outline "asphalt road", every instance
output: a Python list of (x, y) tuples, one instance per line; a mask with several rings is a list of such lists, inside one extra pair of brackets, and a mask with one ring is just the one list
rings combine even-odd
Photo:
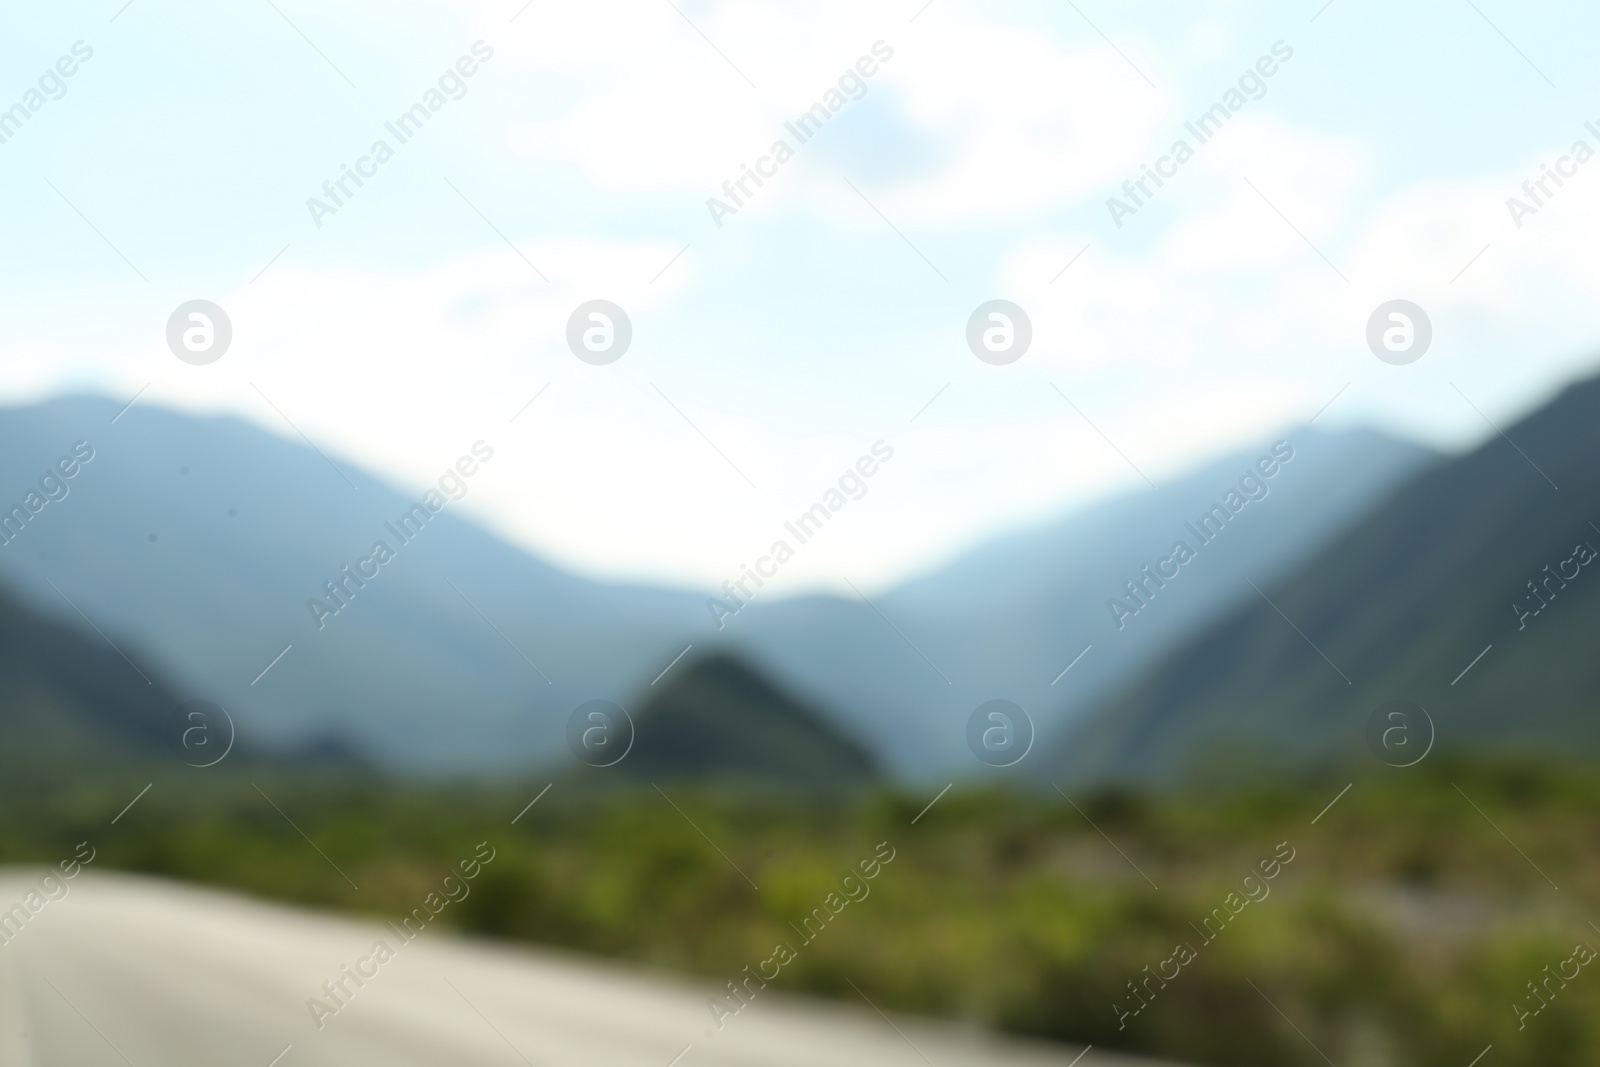
[[(550, 951), (485, 944), (429, 928), (381, 963), (370, 957), (379, 939), (395, 950), (401, 939), (381, 924), (308, 912), (172, 883), (87, 871), (71, 883), (68, 896), (45, 904), (0, 949), (0, 1067), (311, 1067), (527, 1065), (538, 1067), (964, 1067), (1067, 1067), (1082, 1048), (1005, 1041), (940, 1023), (881, 1015), (863, 1000), (853, 1007), (784, 996), (779, 978), (719, 1031), (705, 1003), (713, 988), (611, 963)], [(333, 1007), (322, 986), (366, 958), (364, 986), (344, 978), (350, 997), (319, 1025), (307, 1001), (316, 995)], [(35, 883), (34, 872), (0, 870), (0, 916)], [(1134, 1067), (1135, 1061), (1090, 1050), (1077, 1067)]]

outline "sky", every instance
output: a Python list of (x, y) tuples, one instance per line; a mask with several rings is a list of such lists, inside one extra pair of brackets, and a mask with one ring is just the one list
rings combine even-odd
[[(1318, 428), (1369, 426), (1445, 448), (1470, 447), (1594, 366), (1600, 349), (1599, 160), (1561, 163), (1579, 139), (1600, 150), (1600, 98), (1589, 85), (1600, 10), (1573, 4), (1473, 0), (1163, 3), (822, 0), (804, 5), (681, 0), (238, 1), (100, 0), (12, 9), (0, 16), (0, 108), (41, 103), (0, 146), (5, 241), (0, 256), (0, 403), (85, 391), (246, 420), (418, 493), (481, 439), (497, 459), (463, 507), (507, 539), (584, 574), (706, 588), (735, 576), (881, 440), (894, 454), (783, 577), (780, 593), (887, 586), (986, 538), (1163, 479), (1317, 417)], [(1430, 349), (1406, 366), (1378, 360), (1366, 341), (1374, 309), (1396, 298), (1415, 302), (1432, 322)], [(192, 299), (217, 303), (233, 327), (229, 349), (206, 366), (179, 360), (167, 344), (168, 317)], [(968, 318), (996, 298), (1024, 309), (1033, 337), (1021, 359), (995, 366), (968, 348)], [(623, 308), (633, 336), (621, 358), (596, 366), (568, 348), (568, 318), (593, 299)], [(1204, 144), (1186, 128), (1233, 91), (1242, 103)], [(386, 127), (434, 91), (438, 109), (404, 143)], [(807, 141), (787, 128), (816, 103), (840, 105)], [(736, 203), (723, 189), (749, 166), (771, 174)], [(1147, 164), (1172, 174), (1113, 211)], [(1522, 188), (1547, 166), (1570, 172), (1532, 202)], [(323, 192), (348, 166), (369, 172), (337, 198)], [(1193, 153), (1165, 163), (1180, 138)]]

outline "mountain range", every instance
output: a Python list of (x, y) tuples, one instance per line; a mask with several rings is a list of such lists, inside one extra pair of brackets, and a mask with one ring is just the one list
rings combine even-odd
[[(1430, 450), (1369, 431), (1293, 430), (1256, 448), (1204, 463), (1172, 483), (1126, 494), (971, 549), (931, 572), (864, 599), (813, 595), (752, 605), (716, 631), (701, 592), (582, 578), (497, 537), (447, 506), (424, 520), (414, 516), (430, 490), (449, 500), (456, 486), (395, 488), (341, 459), (337, 469), (317, 450), (243, 422), (81, 395), (0, 411), (0, 510), (13, 498), (25, 514), (0, 547), (0, 584), (29, 609), (123, 650), (127, 675), (165, 676), (180, 700), (209, 700), (230, 710), (243, 736), (270, 750), (343, 743), (380, 765), (415, 774), (510, 770), (566, 760), (565, 723), (578, 704), (601, 698), (629, 707), (689, 645), (694, 658), (730, 652), (819, 714), (888, 773), (907, 780), (991, 772), (966, 749), (966, 721), (979, 704), (1002, 697), (1023, 706), (1043, 747), (1059, 742), (1088, 711), (1257, 595), (1248, 584), (1276, 585), (1333, 544), (1377, 502), (1439, 461)], [(1150, 567), (1162, 568), (1187, 527), (1221, 507), (1229, 519), (1131, 618), (1111, 608)], [(68, 478), (61, 463), (92, 450)], [(373, 543), (382, 540), (393, 558), (373, 561)]]

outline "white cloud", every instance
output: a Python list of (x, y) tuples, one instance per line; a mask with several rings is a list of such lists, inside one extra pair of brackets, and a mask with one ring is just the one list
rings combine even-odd
[[(1070, 201), (1102, 186), (1141, 151), (1171, 103), (1099, 42), (1074, 49), (1025, 25), (996, 23), (955, 10), (905, 26), (863, 13), (857, 4), (827, 3), (802, 7), (721, 5), (693, 17), (727, 62), (667, 6), (628, 9), (626, 18), (604, 3), (542, 12), (539, 33), (515, 38), (507, 51), (523, 62), (572, 72), (589, 90), (556, 116), (515, 121), (507, 131), (508, 146), (523, 156), (578, 166), (587, 177), (611, 188), (710, 196), (781, 137), (796, 143), (784, 126), (818, 101), (880, 39), (894, 54), (868, 82), (868, 93), (893, 100), (875, 121), (907, 127), (898, 135), (940, 145), (926, 172), (909, 175), (884, 192), (898, 217), (912, 223), (945, 223), (1018, 214)], [(808, 211), (837, 204), (837, 178), (824, 167), (800, 184)], [(852, 101), (831, 122), (848, 122), (865, 109)], [(757, 84), (754, 90), (731, 68), (729, 60)]]

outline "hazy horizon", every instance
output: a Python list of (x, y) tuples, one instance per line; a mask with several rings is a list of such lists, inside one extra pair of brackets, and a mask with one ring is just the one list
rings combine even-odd
[[(1437, 453), (1440, 458), (1466, 454), (1499, 435), (1492, 429), (1465, 443), (1443, 444), (1370, 424), (1320, 425), (1321, 419), (1291, 423), (1253, 439), (1235, 443), (1187, 460), (1150, 487), (1130, 468), (1127, 481), (1111, 483), (1090, 496), (1042, 506), (1040, 512), (1012, 517), (1008, 523), (971, 531), (962, 539), (936, 543), (926, 558), (900, 562), (879, 571), (849, 576), (860, 588), (881, 592), (934, 575), (971, 553), (1016, 536), (1038, 532), (1156, 488), (1172, 486), (1274, 439), (1311, 432), (1328, 435), (1372, 433)], [(493, 491), (466, 494), (451, 510), (509, 545), (570, 574), (594, 581), (712, 594), (731, 571), (684, 576), (678, 568), (660, 566), (652, 559), (641, 559), (636, 565), (597, 569), (583, 557), (563, 554), (560, 546), (546, 546), (532, 533), (514, 526), (495, 506)], [(305, 440), (273, 412), (193, 409), (140, 397), (133, 401), (90, 389), (72, 389), (39, 398), (0, 400), (0, 412), (47, 406), (57, 401), (92, 400), (110, 404), (119, 417), (136, 407), (154, 408), (183, 417), (233, 419), (297, 448), (305, 448), (329, 459), (341, 470), (360, 470), (401, 495), (420, 496), (429, 481), (389, 470), (360, 467), (356, 458), (325, 442)], [(772, 602), (819, 595), (850, 597), (849, 587), (826, 571), (825, 563), (795, 577), (787, 573), (762, 600)], [(847, 540), (849, 533), (834, 530), (835, 537), (819, 539), (812, 553), (827, 558), (831, 540)], [(794, 511), (802, 511), (812, 502), (795, 499)], [(850, 498), (847, 511), (854, 512), (859, 501)], [(1557, 384), (1551, 395), (1570, 385), (1572, 381)], [(815, 497), (830, 486), (818, 485)]]

